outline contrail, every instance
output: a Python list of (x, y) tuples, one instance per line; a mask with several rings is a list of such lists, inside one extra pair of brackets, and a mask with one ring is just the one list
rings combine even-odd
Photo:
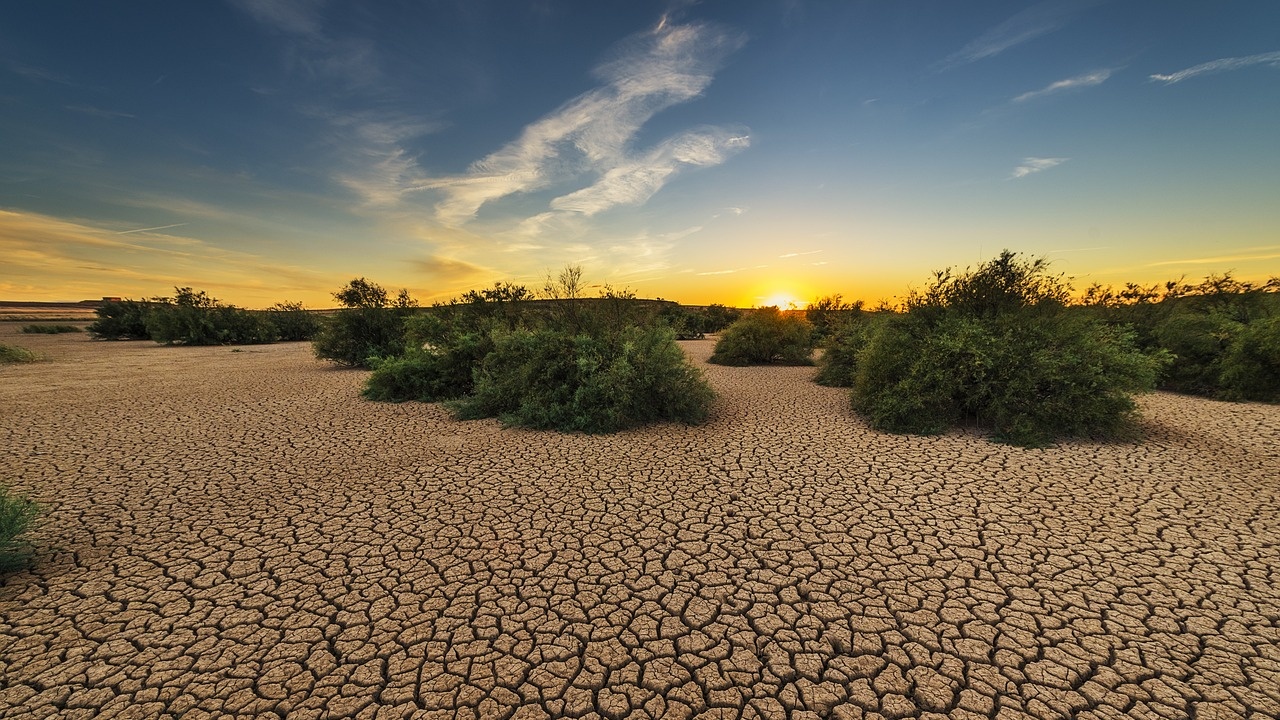
[(178, 223), (169, 225), (135, 229), (124, 231), (113, 233), (119, 235), (128, 234), (173, 228), (187, 225), (190, 223)]

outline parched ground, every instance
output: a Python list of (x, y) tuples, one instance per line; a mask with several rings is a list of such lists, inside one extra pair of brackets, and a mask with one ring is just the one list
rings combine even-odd
[[(844, 392), (813, 385), (807, 368), (705, 368), (721, 397), (713, 422), (701, 427), (665, 426), (601, 437), (501, 429), (496, 422), (455, 422), (437, 406), (375, 404), (357, 396), (364, 373), (327, 368), (300, 343), (246, 348), (167, 348), (148, 343), (95, 343), (82, 336), (20, 336), (0, 326), (0, 340), (44, 352), (50, 363), (0, 367), (0, 477), (51, 506), (37, 569), (0, 578), (0, 717), (330, 717), (1191, 718), (1280, 717), (1280, 406), (1226, 404), (1162, 394), (1145, 399), (1146, 441), (1024, 450), (994, 444), (972, 433), (917, 438), (874, 433), (848, 411)], [(685, 344), (699, 363), (711, 352), (708, 341)]]

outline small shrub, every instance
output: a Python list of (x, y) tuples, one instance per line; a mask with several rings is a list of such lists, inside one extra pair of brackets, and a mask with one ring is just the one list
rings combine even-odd
[(81, 328), (74, 325), (60, 324), (30, 324), (22, 327), (21, 332), (25, 334), (56, 334), (77, 333), (84, 332)]
[(518, 330), (494, 333), (494, 347), (476, 371), (474, 394), (450, 404), (456, 415), (463, 419), (497, 417), (505, 423), (533, 428), (602, 433), (662, 420), (696, 424), (706, 420), (714, 394), (697, 369), (690, 365), (669, 329), (628, 327), (607, 335), (574, 334), (562, 329)]
[(812, 365), (811, 356), (814, 348), (812, 327), (802, 316), (791, 313), (784, 313), (775, 307), (766, 307), (754, 311), (740, 319), (726, 329), (719, 339), (709, 360), (716, 364), (738, 366), (762, 364)]
[(39, 361), (39, 356), (31, 351), (21, 347), (4, 344), (0, 344), (0, 364), (32, 363)]
[(106, 301), (95, 310), (98, 319), (87, 328), (90, 335), (96, 339), (115, 340), (144, 340), (152, 338), (146, 324), (146, 319), (151, 303), (132, 300)]
[(1280, 401), (1280, 315), (1262, 320), (1256, 320), (1243, 327), (1232, 341), (1221, 359), (1220, 382), (1225, 399), (1252, 400), (1271, 402)]
[(0, 484), (0, 571), (7, 571), (19, 568), (28, 562), (33, 548), (25, 536), (27, 532), (33, 528), (42, 510), (38, 504), (26, 497), (12, 492), (7, 486)]

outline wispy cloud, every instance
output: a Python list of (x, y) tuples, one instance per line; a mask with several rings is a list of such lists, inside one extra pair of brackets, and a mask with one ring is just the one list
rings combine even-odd
[(175, 224), (152, 227), (132, 229), (128, 230), (115, 232), (116, 235), (121, 235), (155, 231), (187, 226), (190, 223), (177, 223)]
[(797, 252), (788, 253), (778, 256), (780, 258), (789, 258), (805, 256), (809, 255), (818, 254), (824, 252), (823, 250), (813, 250), (815, 251)]
[(940, 69), (945, 70), (997, 55), (1011, 48), (1052, 32), (1064, 26), (1083, 10), (1097, 4), (1101, 0), (1046, 0), (1021, 11), (987, 31), (944, 59)]
[(1064, 91), (1100, 85), (1111, 77), (1113, 70), (1105, 69), (1053, 82), (1042, 89), (1025, 93), (1013, 98), (1013, 102), (1020, 103)]
[(1150, 80), (1170, 84), (1174, 84), (1193, 77), (1240, 69), (1256, 65), (1268, 65), (1274, 68), (1280, 68), (1280, 51), (1240, 57), (1223, 58), (1207, 62), (1170, 74), (1150, 74)]
[(737, 268), (735, 269), (728, 269), (712, 271), (697, 272), (696, 275), (701, 276), (709, 276), (724, 275), (736, 273), (742, 270), (742, 268)]
[(87, 105), (66, 105), (65, 109), (82, 114), (108, 119), (127, 118), (135, 118), (135, 115), (128, 113), (103, 109)]
[(324, 7), (324, 0), (229, 0), (235, 5), (261, 23), (284, 33), (309, 37), (319, 37), (321, 32), (320, 10)]
[(229, 0), (233, 4), (270, 31), (286, 38), (283, 58), (287, 69), (296, 74), (308, 77), (322, 77), (343, 83), (348, 90), (368, 91), (381, 76), (375, 45), (368, 39), (356, 37), (341, 37), (324, 32), (323, 13), (327, 0)]
[(1013, 170), (1010, 178), (1022, 178), (1057, 166), (1069, 160), (1069, 158), (1051, 158), (1027, 157), (1022, 160), (1022, 163)]
[(10, 71), (29, 80), (67, 85), (75, 84), (65, 75), (48, 69), (11, 61), (8, 65)]
[(701, 96), (725, 58), (745, 42), (742, 37), (709, 25), (673, 25), (669, 21), (650, 31), (633, 36), (619, 46), (612, 57), (593, 71), (604, 84), (573, 99), (550, 114), (525, 127), (517, 139), (475, 163), (461, 176), (427, 179), (411, 189), (440, 191), (444, 197), (436, 206), (436, 218), (443, 223), (455, 225), (469, 221), (485, 203), (594, 175), (595, 182), (551, 201), (552, 210), (589, 216), (617, 205), (645, 202), (684, 167), (713, 166), (750, 143), (745, 132), (706, 127), (681, 133), (643, 151), (632, 151), (630, 144), (641, 127), (658, 112)]
[(1149, 267), (1177, 265), (1211, 265), (1246, 261), (1269, 260), (1280, 258), (1280, 246), (1263, 246), (1254, 248), (1247, 248), (1238, 254), (1173, 260), (1150, 263)]
[(667, 140), (645, 153), (620, 161), (616, 166), (609, 168), (599, 180), (590, 186), (551, 200), (552, 209), (591, 216), (615, 206), (642, 204), (662, 188), (683, 166), (696, 167), (714, 166), (724, 162), (728, 156), (749, 144), (749, 137), (718, 128), (708, 128), (692, 131)]

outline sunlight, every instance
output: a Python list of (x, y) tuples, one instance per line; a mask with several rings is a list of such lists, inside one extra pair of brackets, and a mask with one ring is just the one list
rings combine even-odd
[(795, 309), (803, 309), (806, 303), (790, 293), (781, 290), (766, 297), (757, 297), (756, 307), (760, 307), (775, 306), (782, 310)]

